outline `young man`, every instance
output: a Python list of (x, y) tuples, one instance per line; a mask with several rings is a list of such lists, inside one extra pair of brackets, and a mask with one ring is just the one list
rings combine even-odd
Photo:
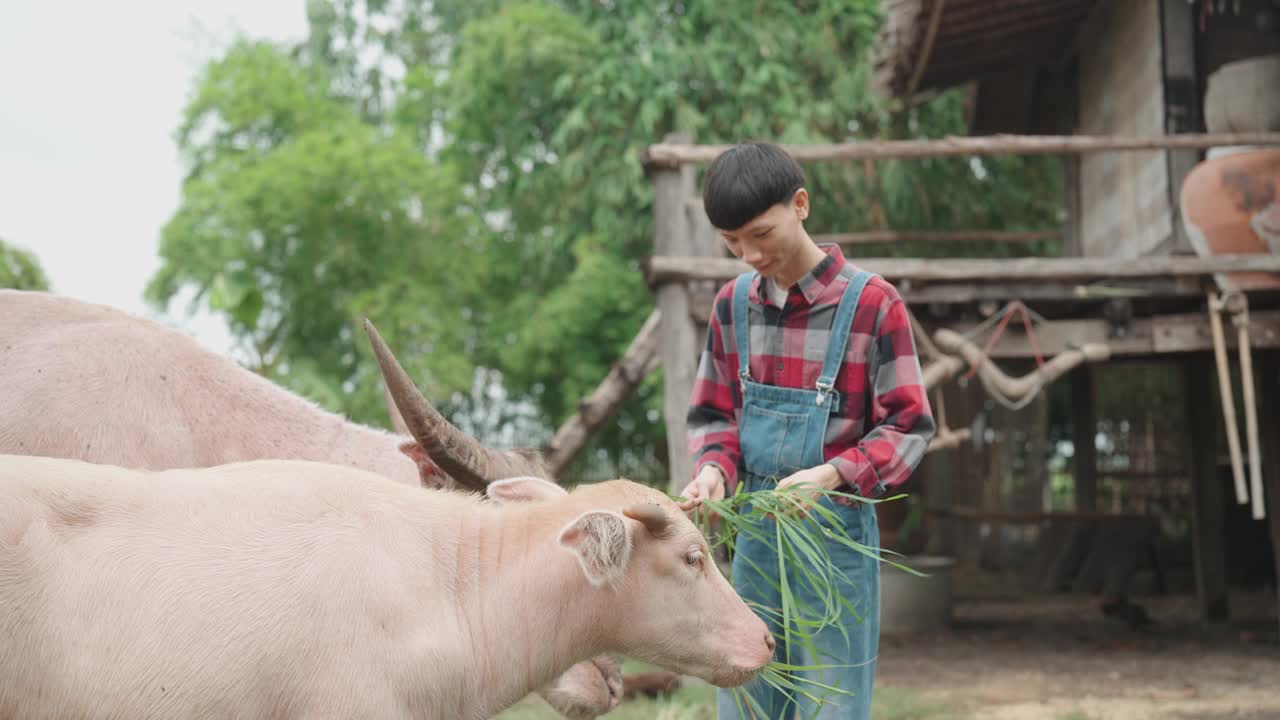
[[(904, 482), (922, 459), (935, 429), (906, 309), (894, 286), (846, 261), (838, 246), (817, 246), (803, 227), (810, 208), (805, 175), (797, 162), (777, 145), (757, 143), (736, 146), (719, 156), (707, 170), (703, 193), (705, 211), (733, 255), (755, 268), (723, 286), (716, 297), (688, 413), (689, 440), (695, 476), (681, 493), (695, 506), (706, 498), (720, 499), (743, 484), (746, 490), (817, 487), (873, 498)], [(851, 694), (832, 695), (817, 707), (798, 694), (793, 702), (758, 679), (747, 688), (772, 719), (808, 717), (868, 719), (879, 636), (880, 581), (877, 561), (832, 542), (826, 550), (850, 581), (836, 590), (856, 609), (813, 637), (821, 657), (810, 657), (802, 647), (791, 649), (791, 664), (839, 666), (806, 676)], [(739, 535), (732, 569), (733, 585), (748, 602), (781, 611), (776, 546)], [(849, 537), (874, 549), (879, 547), (879, 532), (873, 505), (811, 492), (805, 502), (828, 506), (841, 520)], [(732, 692), (721, 690), (718, 699), (719, 719), (740, 717)], [(778, 622), (761, 612), (778, 636), (777, 658), (786, 658)]]

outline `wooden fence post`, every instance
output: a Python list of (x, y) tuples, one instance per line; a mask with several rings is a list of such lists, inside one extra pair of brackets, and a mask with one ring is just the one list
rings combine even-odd
[(1276, 577), (1277, 594), (1275, 619), (1280, 623), (1280, 352), (1270, 350), (1262, 353), (1259, 379), (1261, 387), (1259, 415), (1262, 421), (1263, 473), (1266, 481), (1265, 496)]
[(1207, 352), (1188, 353), (1181, 364), (1184, 372), (1189, 459), (1191, 486), (1193, 557), (1201, 622), (1205, 624), (1227, 620), (1229, 612), (1225, 570), (1224, 521), (1224, 491), (1218, 474), (1216, 445), (1217, 433), (1216, 414), (1210, 409), (1215, 407), (1212, 359)]
[(1094, 379), (1096, 370), (1088, 365), (1081, 365), (1072, 370), (1071, 377), (1073, 442), (1074, 510), (1093, 511), (1097, 509), (1097, 467), (1095, 439), (1097, 432)]
[[(691, 478), (693, 460), (689, 457), (686, 430), (686, 415), (696, 369), (698, 341), (696, 327), (689, 310), (689, 292), (684, 282), (667, 282), (657, 288), (657, 306), (661, 313), (660, 326), (662, 368), (664, 380), (664, 419), (668, 449), (669, 483), (672, 492), (679, 492)], [(655, 190), (654, 204), (655, 222), (654, 250), (657, 255), (696, 255), (686, 206), (691, 178), (682, 168), (651, 167), (650, 171)], [(671, 133), (663, 139), (669, 143), (691, 143), (692, 136), (682, 133)]]

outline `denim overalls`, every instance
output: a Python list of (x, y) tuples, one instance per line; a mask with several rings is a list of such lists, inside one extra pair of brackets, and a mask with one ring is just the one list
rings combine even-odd
[[(736, 279), (732, 309), (743, 401), (739, 425), (739, 438), (745, 472), (741, 478), (747, 492), (767, 489), (794, 472), (823, 464), (822, 450), (828, 419), (842, 406), (833, 385), (845, 353), (855, 308), (871, 273), (860, 271), (848, 284), (834, 318), (821, 376), (812, 390), (763, 385), (750, 379), (747, 293), (756, 273), (747, 271)], [(758, 679), (745, 687), (767, 712), (764, 720), (803, 718), (867, 720), (870, 716), (872, 685), (878, 653), (880, 577), (877, 560), (835, 543), (827, 543), (828, 555), (848, 579), (835, 589), (856, 612), (843, 608), (838, 624), (822, 628), (812, 640), (821, 657), (815, 659), (801, 643), (790, 649), (791, 665), (841, 665), (824, 671), (797, 671), (798, 675), (853, 695), (834, 693), (804, 682), (801, 689), (821, 699), (819, 704), (797, 692), (793, 701)], [(747, 603), (774, 609), (774, 615), (753, 607), (773, 631), (778, 644), (774, 659), (789, 661), (779, 620), (782, 605), (778, 574), (777, 545), (739, 533), (732, 565), (732, 584)], [(859, 501), (845, 507), (824, 496), (819, 502), (843, 522), (848, 536), (879, 553), (879, 531), (873, 506)], [(740, 715), (732, 690), (717, 690), (718, 719), (754, 717), (744, 698)], [(817, 603), (809, 586), (796, 580), (795, 569), (788, 566), (789, 585), (799, 602)], [(811, 515), (811, 522), (827, 522)], [(760, 568), (772, 577), (760, 577)]]

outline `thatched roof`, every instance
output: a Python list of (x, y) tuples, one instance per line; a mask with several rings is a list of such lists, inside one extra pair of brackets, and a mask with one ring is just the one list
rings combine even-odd
[(875, 48), (875, 85), (878, 92), (902, 99), (923, 91), (960, 85), (992, 72), (1026, 64), (1051, 63), (1062, 59), (1070, 50), (1079, 28), (1097, 0), (883, 0), (884, 21)]

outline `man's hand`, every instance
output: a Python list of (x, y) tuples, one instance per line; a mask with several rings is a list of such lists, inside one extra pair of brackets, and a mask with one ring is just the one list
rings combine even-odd
[[(705, 465), (694, 479), (681, 491), (681, 496), (687, 499), (679, 507), (684, 511), (690, 514), (702, 505), (704, 499), (719, 500), (724, 498), (726, 481), (724, 476), (715, 465)], [(716, 516), (712, 512), (709, 518), (714, 520)]]
[(795, 498), (800, 505), (794, 509), (807, 516), (807, 509), (817, 503), (822, 495), (821, 490), (834, 490), (842, 484), (842, 480), (835, 466), (828, 463), (794, 473), (778, 483), (776, 491), (789, 490), (788, 495)]

